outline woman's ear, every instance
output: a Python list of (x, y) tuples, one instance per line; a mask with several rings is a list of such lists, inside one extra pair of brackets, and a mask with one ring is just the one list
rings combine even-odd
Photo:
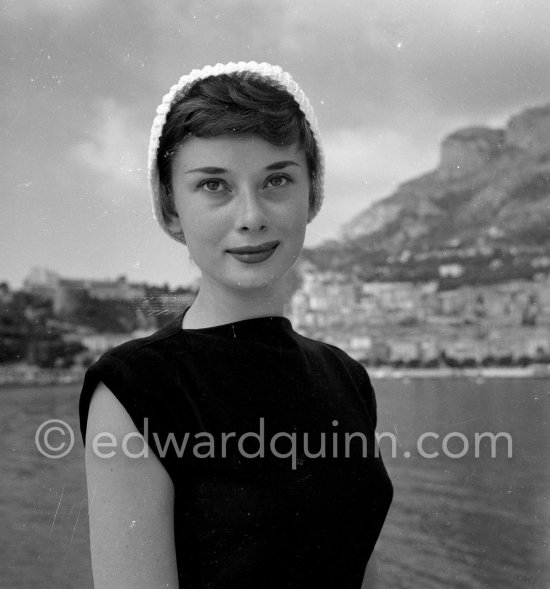
[(308, 225), (310, 221), (311, 221), (314, 216), (315, 198), (312, 191), (310, 191), (308, 208), (307, 221)]
[(164, 213), (164, 217), (167, 228), (173, 233), (177, 234), (182, 232), (182, 227), (178, 213)]

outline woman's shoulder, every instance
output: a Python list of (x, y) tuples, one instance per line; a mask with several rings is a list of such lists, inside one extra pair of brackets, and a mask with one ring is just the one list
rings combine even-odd
[(109, 349), (100, 356), (96, 362), (103, 362), (114, 359), (124, 362), (143, 359), (144, 356), (149, 356), (158, 352), (159, 347), (168, 342), (180, 331), (181, 325), (182, 313), (178, 313), (178, 315), (169, 321), (167, 324), (150, 334), (130, 339)]
[(295, 332), (304, 347), (314, 352), (329, 354), (334, 355), (343, 359), (355, 362), (355, 360), (341, 348), (333, 344), (323, 340), (313, 338), (297, 332)]
[[(144, 418), (150, 416), (156, 408), (160, 411), (161, 404), (165, 391), (161, 378), (167, 374), (166, 365), (166, 346), (173, 346), (171, 340), (177, 333), (180, 317), (176, 317), (163, 327), (147, 336), (132, 339), (116, 346), (105, 352), (92, 364), (87, 369), (84, 376), (79, 402), (80, 421), (83, 440), (85, 435), (89, 405), (96, 389), (101, 381), (125, 408), (136, 424), (142, 424)], [(106, 395), (113, 402), (111, 395)]]
[(359, 374), (366, 372), (364, 365), (349, 355), (346, 351), (334, 344), (321, 340), (315, 339), (305, 336), (302, 334), (297, 334), (304, 348), (309, 350), (313, 353), (318, 355), (325, 359), (331, 359), (334, 361), (344, 365), (353, 372)]

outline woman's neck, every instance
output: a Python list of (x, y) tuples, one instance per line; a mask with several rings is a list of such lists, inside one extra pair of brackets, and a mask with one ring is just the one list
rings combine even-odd
[(205, 284), (201, 284), (197, 297), (185, 314), (182, 327), (186, 329), (197, 329), (215, 326), (252, 318), (266, 316), (282, 316), (284, 312), (284, 291), (282, 287), (275, 290), (271, 288), (245, 293), (212, 288)]

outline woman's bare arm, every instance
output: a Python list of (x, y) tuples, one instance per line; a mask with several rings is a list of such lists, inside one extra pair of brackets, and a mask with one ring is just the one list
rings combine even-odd
[[(100, 383), (93, 395), (90, 405), (87, 425), (85, 455), (88, 494), (91, 556), (95, 589), (177, 589), (178, 585), (174, 535), (174, 488), (170, 477), (152, 450), (148, 447), (148, 457), (135, 458), (125, 455), (122, 449), (122, 441), (125, 435), (138, 430), (127, 412), (115, 396), (104, 384)], [(108, 432), (113, 435), (117, 443), (116, 447), (100, 446), (95, 452), (93, 446), (94, 437), (103, 432)], [(128, 445), (130, 452), (137, 453), (144, 447), (143, 436), (133, 436)], [(115, 455), (109, 458), (98, 457), (113, 451)], [(106, 443), (110, 437), (102, 436), (99, 440)]]
[(379, 589), (380, 585), (379, 573), (378, 558), (376, 551), (373, 551), (370, 558), (366, 568), (362, 584), (362, 589)]

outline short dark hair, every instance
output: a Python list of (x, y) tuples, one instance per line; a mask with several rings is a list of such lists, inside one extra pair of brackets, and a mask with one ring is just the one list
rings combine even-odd
[(203, 137), (214, 137), (224, 135), (256, 134), (274, 145), (291, 145), (296, 143), (304, 150), (310, 181), (310, 208), (314, 204), (313, 181), (319, 171), (319, 153), (317, 145), (305, 116), (291, 94), (272, 80), (267, 81), (257, 74), (246, 72), (211, 76), (198, 81), (178, 100), (177, 94), (167, 116), (159, 143), (157, 162), (161, 191), (162, 215), (175, 214), (172, 192), (172, 162), (180, 147), (188, 136)]

